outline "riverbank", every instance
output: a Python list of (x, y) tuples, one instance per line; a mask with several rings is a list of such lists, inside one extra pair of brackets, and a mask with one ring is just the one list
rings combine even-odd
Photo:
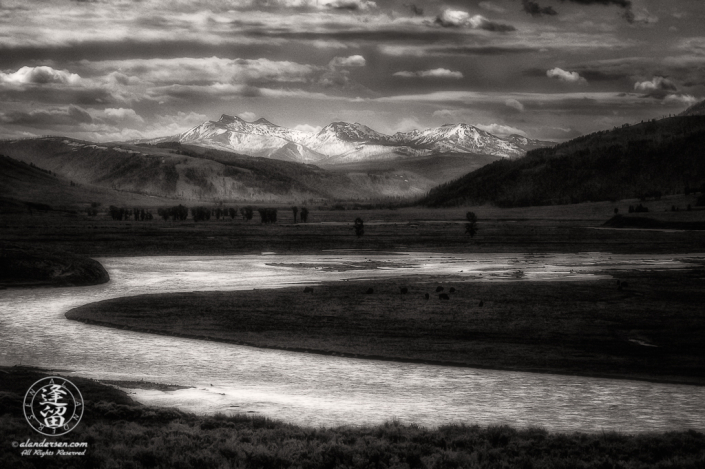
[(0, 242), (0, 288), (37, 287), (58, 287), (95, 285), (109, 282), (110, 276), (100, 263), (92, 259), (62, 251), (5, 243)]
[(29, 427), (22, 414), (22, 400), (27, 388), (49, 373), (34, 369), (14, 367), (0, 369), (0, 439), (5, 442), (0, 448), (0, 466), (5, 467), (64, 467), (85, 468), (108, 467), (160, 467), (201, 468), (231, 467), (254, 468), (354, 468), (379, 467), (400, 468), (463, 467), (573, 467), (679, 468), (701, 467), (705, 461), (705, 433), (690, 431), (629, 435), (614, 433), (585, 434), (581, 433), (550, 433), (540, 428), (516, 429), (506, 426), (449, 425), (434, 429), (391, 422), (379, 426), (361, 427), (313, 428), (296, 426), (259, 417), (242, 416), (198, 416), (176, 410), (144, 406), (134, 402), (122, 391), (85, 378), (67, 377), (81, 390), (85, 403), (84, 417), (71, 433), (50, 440), (61, 442), (88, 442), (84, 456), (21, 456), (22, 447), (13, 447), (12, 442), (41, 441), (45, 439)]
[[(79, 307), (66, 313), (67, 318), (93, 324), (153, 333), (312, 353), (457, 366), (705, 385), (705, 355), (700, 342), (705, 333), (704, 268), (674, 271), (621, 271), (611, 280), (557, 282), (505, 281), (464, 282), (457, 277), (423, 277), (365, 280), (329, 283), (313, 287), (313, 293), (304, 293), (304, 287), (226, 292), (202, 292), (146, 295), (108, 300)], [(447, 293), (448, 299), (438, 297)]]

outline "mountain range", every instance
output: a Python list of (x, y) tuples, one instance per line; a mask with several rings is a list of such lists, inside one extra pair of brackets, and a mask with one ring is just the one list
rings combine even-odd
[(333, 122), (317, 132), (313, 133), (290, 129), (276, 125), (263, 118), (253, 122), (248, 122), (238, 117), (223, 115), (218, 121), (207, 121), (181, 134), (154, 139), (140, 140), (132, 143), (152, 143), (177, 142), (230, 151), (245, 155), (326, 166), (371, 161), (426, 157), (441, 155), (483, 155), (498, 158), (513, 158), (523, 156), (528, 150), (554, 145), (554, 142), (529, 139), (520, 135), (512, 135), (505, 139), (498, 137), (476, 127), (466, 124), (449, 124), (436, 128), (386, 135), (359, 123)]

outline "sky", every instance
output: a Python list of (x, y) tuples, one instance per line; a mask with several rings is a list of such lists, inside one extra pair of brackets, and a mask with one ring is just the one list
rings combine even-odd
[(262, 117), (286, 127), (315, 131), (334, 121), (359, 122), (386, 134), (464, 122), (503, 137), (513, 133), (557, 142), (596, 131), (678, 113), (705, 97), (705, 2), (701, 0), (87, 0), (0, 0), (0, 138), (60, 135), (94, 141), (117, 141), (173, 135), (226, 113), (251, 121)]

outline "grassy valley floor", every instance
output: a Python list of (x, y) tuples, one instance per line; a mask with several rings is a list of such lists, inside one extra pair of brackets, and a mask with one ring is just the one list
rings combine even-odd
[[(619, 201), (553, 206), (504, 209), (488, 206), (447, 209), (412, 208), (375, 210), (321, 210), (311, 207), (309, 222), (295, 224), (290, 207), (279, 207), (277, 224), (260, 224), (258, 215), (251, 221), (226, 219), (195, 222), (191, 219), (178, 221), (156, 219), (149, 221), (113, 221), (104, 213), (91, 217), (78, 213), (53, 212), (43, 213), (0, 213), (0, 241), (25, 246), (58, 249), (89, 257), (172, 255), (212, 255), (257, 254), (264, 252), (315, 254), (325, 250), (348, 250), (464, 252), (581, 252), (594, 251), (620, 253), (682, 253), (705, 252), (705, 238), (702, 231), (672, 231), (597, 229), (613, 217), (615, 207), (622, 213), (638, 201)], [(663, 223), (705, 223), (705, 210), (698, 208), (691, 211), (683, 210), (686, 204), (694, 204), (693, 196), (675, 196), (651, 202), (648, 217)], [(477, 235), (471, 239), (465, 232), (466, 211), (474, 211), (479, 219)], [(364, 236), (357, 238), (352, 223), (358, 216), (364, 220)], [(671, 206), (680, 206), (681, 212), (671, 212)]]
[[(297, 351), (448, 365), (636, 379), (705, 385), (705, 351), (701, 346), (705, 331), (705, 268), (674, 271), (623, 271), (614, 275), (629, 286), (619, 288), (616, 280), (553, 282), (509, 281), (464, 282), (458, 277), (415, 277), (404, 279), (380, 279), (330, 283), (313, 287), (313, 293), (303, 293), (304, 287), (266, 290), (162, 294), (113, 299), (78, 307), (65, 314), (70, 319), (117, 328)], [(442, 286), (449, 299), (440, 299), (436, 287)]]
[[(122, 391), (95, 381), (76, 377), (68, 377), (81, 390), (85, 403), (84, 417), (73, 431), (61, 437), (43, 437), (31, 429), (22, 415), (22, 400), (27, 389), (47, 373), (32, 369), (13, 367), (0, 370), (0, 467), (15, 468), (214, 468), (395, 468), (495, 468), (499, 467), (536, 468), (664, 468), (695, 469), (705, 466), (705, 433), (691, 431), (630, 435), (614, 433), (589, 434), (577, 433), (550, 433), (540, 428), (516, 429), (506, 426), (451, 425), (433, 429), (393, 422), (371, 427), (306, 428), (257, 417), (241, 416), (198, 416), (171, 409), (148, 407), (135, 403)], [(20, 444), (29, 441), (84, 442), (88, 445), (83, 456), (22, 456)]]

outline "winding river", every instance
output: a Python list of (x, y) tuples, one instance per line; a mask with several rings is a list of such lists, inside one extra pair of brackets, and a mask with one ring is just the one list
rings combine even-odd
[(558, 431), (592, 431), (611, 430), (634, 432), (692, 429), (705, 430), (705, 387), (593, 378), (472, 369), (374, 361), (272, 350), (131, 332), (65, 320), (64, 313), (75, 306), (106, 299), (147, 293), (272, 288), (326, 281), (354, 281), (361, 278), (431, 274), (476, 281), (568, 281), (605, 277), (614, 269), (687, 269), (689, 259), (703, 259), (704, 255), (617, 255), (602, 253), (521, 255), (517, 254), (479, 254), (372, 253), (340, 251), (314, 255), (254, 255), (219, 257), (151, 257), (99, 259), (113, 278), (109, 283), (91, 287), (0, 291), (0, 365), (22, 364), (69, 371), (81, 376), (114, 380), (140, 380), (193, 386), (179, 391), (131, 390), (138, 401), (155, 405), (174, 406), (199, 413), (250, 412), (305, 425), (374, 424), (396, 418), (403, 422), (432, 426), (455, 422), (484, 425), (505, 423), (520, 427), (536, 425)]

